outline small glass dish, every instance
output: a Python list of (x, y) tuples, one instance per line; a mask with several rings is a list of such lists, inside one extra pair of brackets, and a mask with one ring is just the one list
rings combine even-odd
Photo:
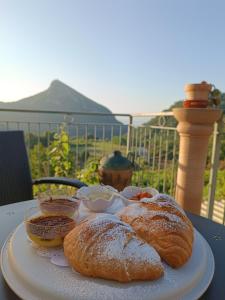
[(96, 212), (103, 212), (113, 204), (115, 199), (116, 199), (116, 195), (118, 198), (118, 191), (112, 187), (110, 186), (99, 185), (95, 185), (95, 186), (84, 187), (80, 188), (77, 192), (76, 197), (81, 200), (85, 207), (86, 207), (90, 210)]
[(42, 215), (38, 207), (33, 207), (28, 209), (25, 215), (25, 219), (24, 220), (26, 228), (26, 231), (30, 239), (36, 244), (43, 247), (53, 247), (62, 246), (64, 237), (75, 227), (75, 221), (71, 218), (65, 215)]
[(140, 202), (142, 199), (147, 198), (152, 198), (156, 195), (159, 194), (158, 190), (155, 189), (150, 187), (145, 187), (145, 188), (134, 186), (129, 186), (124, 189), (124, 190), (120, 192), (121, 195), (127, 199), (130, 203), (131, 204), (135, 202)]
[(48, 215), (64, 215), (70, 217), (76, 217), (78, 216), (78, 212), (80, 201), (77, 199), (75, 199), (66, 195), (51, 194), (50, 192), (46, 193), (43, 193), (39, 194), (37, 198), (38, 200), (40, 209), (43, 214)]

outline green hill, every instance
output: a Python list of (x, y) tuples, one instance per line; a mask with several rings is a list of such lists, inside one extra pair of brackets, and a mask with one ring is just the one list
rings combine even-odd
[[(37, 94), (14, 102), (0, 102), (0, 108), (8, 109), (35, 110), (75, 112), (90, 113), (101, 113), (110, 114), (107, 116), (75, 115), (72, 117), (65, 117), (65, 115), (44, 113), (34, 113), (12, 112), (0, 112), (0, 118), (1, 122), (23, 122), (44, 123), (48, 123), (46, 126), (41, 124), (41, 128), (46, 129), (49, 125), (49, 123), (53, 123), (60, 123), (66, 121), (72, 122), (75, 124), (91, 123), (108, 124), (114, 124), (121, 125), (122, 123), (117, 120), (109, 109), (102, 105), (90, 99), (62, 82), (58, 80), (54, 80), (50, 85), (48, 89)], [(109, 136), (109, 128), (106, 128), (105, 134)], [(98, 135), (102, 135), (101, 130), (97, 128)], [(35, 125), (32, 125), (31, 131), (35, 131)], [(84, 132), (82, 128), (80, 128), (80, 135)], [(119, 131), (119, 125), (115, 130)]]
[[(14, 102), (0, 102), (0, 108), (19, 109), (43, 110), (64, 111), (84, 112), (104, 113), (111, 114), (111, 111), (107, 108), (83, 95), (65, 84), (58, 80), (54, 80), (50, 85), (48, 89), (37, 94)], [(1, 116), (1, 120), (10, 120), (25, 121), (29, 120), (36, 121), (59, 122), (59, 115), (43, 115), (39, 114), (35, 116), (34, 115), (17, 113), (11, 113), (9, 114), (4, 112), (4, 116)], [(101, 117), (102, 118), (89, 116), (90, 117), (84, 116), (74, 118), (76, 123), (84, 123), (86, 122), (91, 123), (99, 121), (102, 123), (119, 123), (113, 116)]]

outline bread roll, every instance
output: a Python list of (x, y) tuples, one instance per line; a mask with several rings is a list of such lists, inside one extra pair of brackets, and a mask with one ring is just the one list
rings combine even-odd
[(155, 250), (144, 241), (137, 237), (133, 229), (128, 225), (122, 222), (115, 216), (107, 214), (97, 214), (94, 218), (88, 219), (76, 226), (64, 239), (64, 252), (70, 265), (78, 272), (84, 275), (89, 276), (115, 280), (122, 282), (128, 282), (134, 280), (153, 280), (157, 279), (163, 275), (163, 267), (159, 256)]
[(174, 268), (178, 268), (185, 264), (192, 254), (193, 236), (193, 227), (190, 221), (187, 217), (182, 209), (178, 205), (173, 198), (163, 194), (159, 194), (150, 199), (143, 199), (140, 203), (136, 203), (124, 208), (117, 214), (122, 221), (130, 224), (137, 234), (140, 237), (156, 249), (162, 259), (169, 265)]

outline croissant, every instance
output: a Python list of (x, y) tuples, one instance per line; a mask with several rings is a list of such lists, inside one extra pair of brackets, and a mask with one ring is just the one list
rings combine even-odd
[(160, 278), (164, 272), (160, 257), (154, 249), (145, 242), (136, 236), (136, 234), (130, 226), (120, 221), (118, 217), (104, 213), (96, 215), (95, 218), (87, 219), (75, 227), (64, 239), (64, 253), (70, 265), (78, 272), (84, 275), (94, 277), (116, 280), (120, 282), (128, 282), (134, 280), (154, 280)]
[(143, 199), (141, 202), (133, 204), (124, 208), (117, 214), (122, 221), (130, 224), (137, 234), (140, 237), (156, 249), (162, 259), (169, 265), (174, 268), (178, 268), (185, 264), (192, 254), (193, 236), (193, 227), (190, 221), (187, 217), (182, 209), (178, 205), (173, 198), (163, 194), (159, 194), (150, 199)]

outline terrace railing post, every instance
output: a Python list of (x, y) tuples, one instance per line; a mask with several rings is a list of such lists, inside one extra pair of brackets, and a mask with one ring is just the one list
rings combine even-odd
[(126, 149), (127, 154), (129, 153), (131, 146), (132, 129), (133, 123), (133, 116), (130, 115), (129, 118), (128, 130), (127, 135), (127, 151)]
[(204, 181), (204, 174), (208, 149), (208, 144), (209, 138), (213, 131), (213, 124), (220, 118), (222, 111), (218, 109), (181, 108), (177, 108), (172, 110), (175, 117), (178, 121), (177, 131), (179, 132), (180, 138), (179, 156), (176, 189), (175, 197), (179, 204), (186, 210), (196, 214), (200, 214), (202, 200)]
[(211, 161), (211, 165), (209, 183), (208, 201), (207, 216), (208, 218), (212, 219), (213, 213), (214, 201), (216, 188), (217, 172), (219, 165), (219, 161), (221, 145), (221, 139), (223, 131), (224, 124), (223, 121), (223, 116), (222, 114), (219, 120), (219, 121), (215, 123), (214, 128), (213, 143)]

